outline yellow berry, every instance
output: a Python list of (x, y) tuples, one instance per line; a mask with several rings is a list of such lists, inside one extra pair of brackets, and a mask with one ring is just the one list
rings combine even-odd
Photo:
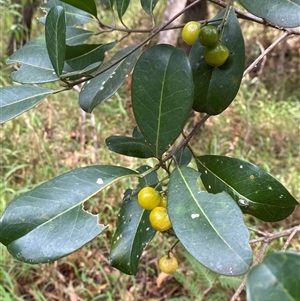
[(141, 207), (148, 210), (151, 210), (158, 206), (160, 202), (161, 197), (159, 192), (157, 191), (152, 187), (145, 187), (141, 189), (138, 194), (138, 202)]
[(198, 22), (194, 21), (190, 21), (183, 27), (182, 34), (182, 38), (189, 46), (193, 45), (196, 40), (197, 39), (200, 32), (200, 25)]
[(155, 207), (151, 212), (149, 216), (150, 223), (153, 228), (158, 231), (162, 232), (166, 231), (171, 228), (171, 224), (167, 211), (167, 209), (163, 207)]
[(178, 266), (178, 262), (176, 258), (173, 254), (169, 253), (169, 254), (162, 257), (159, 261), (159, 267), (163, 273), (169, 274), (173, 273), (177, 270)]

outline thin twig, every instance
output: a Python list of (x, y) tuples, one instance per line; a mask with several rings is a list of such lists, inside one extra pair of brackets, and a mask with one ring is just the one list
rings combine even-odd
[(266, 234), (262, 237), (257, 238), (249, 241), (250, 244), (254, 244), (260, 242), (271, 242), (271, 241), (281, 237), (289, 235), (294, 232), (295, 232), (294, 236), (297, 232), (300, 232), (300, 226), (296, 226), (279, 232), (271, 233), (264, 233)]
[(282, 249), (282, 251), (285, 251), (293, 238), (299, 230), (300, 229), (295, 228), (294, 230), (290, 235), (284, 245)]
[[(155, 36), (161, 31), (164, 29), (182, 14), (189, 9), (197, 4), (203, 0), (197, 0), (192, 3), (184, 8), (183, 10), (178, 13), (168, 21), (160, 27), (149, 36), (141, 42), (130, 51), (116, 60), (112, 63), (95, 74), (92, 76), (95, 77), (103, 73), (119, 63), (134, 52), (147, 43)], [(86, 81), (88, 79), (80, 79), (80, 80), (70, 83), (69, 82), (69, 87), (62, 90), (60, 91), (71, 89), (73, 86)]]
[[(286, 31), (287, 29), (282, 27), (279, 27), (270, 23), (269, 23), (265, 20), (250, 13), (249, 13), (237, 8), (234, 8), (236, 14), (240, 17), (247, 20), (253, 21), (257, 23), (262, 24), (266, 26), (275, 28), (279, 30)], [(223, 1), (219, 0), (209, 0), (209, 1), (218, 5), (225, 8), (226, 6), (227, 8), (227, 3)], [(300, 30), (290, 28), (292, 29), (288, 29), (289, 33), (292, 34), (300, 35)]]
[(243, 76), (244, 76), (248, 73), (254, 68), (255, 68), (260, 61), (276, 46), (289, 35), (290, 35), (290, 32), (286, 31), (277, 39), (264, 51), (258, 56), (256, 60), (252, 62), (250, 66), (244, 71)]
[(162, 163), (166, 162), (168, 160), (175, 155), (178, 151), (186, 146), (195, 134), (203, 125), (206, 121), (211, 115), (207, 114), (195, 125), (195, 126), (191, 132), (186, 136), (184, 140), (181, 141), (178, 146), (171, 151), (164, 159), (163, 157)]

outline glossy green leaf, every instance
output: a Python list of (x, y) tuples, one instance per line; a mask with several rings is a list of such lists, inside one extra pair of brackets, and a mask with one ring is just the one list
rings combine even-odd
[(33, 43), (29, 43), (17, 51), (11, 56), (7, 62), (7, 64), (18, 64), (22, 66), (18, 70), (11, 73), (10, 77), (13, 81), (27, 84), (40, 83), (44, 83), (59, 80), (54, 70), (48, 55), (47, 50), (45, 45), (42, 45)]
[(241, 211), (232, 198), (226, 193), (212, 194), (204, 191), (200, 191), (197, 183), (200, 173), (189, 167), (182, 167), (174, 170), (171, 175), (168, 190), (168, 211), (173, 229), (177, 237), (189, 253), (193, 256), (202, 264), (211, 270), (217, 273), (234, 276), (246, 273), (252, 263), (252, 252), (249, 243), (249, 233), (246, 226), (243, 221), (243, 216)]
[[(50, 0), (40, 6), (43, 9), (47, 12), (53, 7), (57, 6), (61, 6), (63, 7), (65, 11), (66, 21), (66, 26), (74, 26), (84, 24), (90, 22), (94, 20), (93, 16), (85, 11), (79, 9), (75, 7), (60, 1), (56, 0)], [(45, 23), (45, 17), (41, 17), (43, 18), (39, 18), (40, 22)]]
[[(87, 112), (91, 113), (95, 107), (105, 100), (112, 96), (119, 88), (124, 82), (128, 75), (131, 71), (140, 53), (140, 50), (137, 50), (119, 63), (96, 77), (86, 82), (82, 88), (79, 97), (79, 101), (81, 108)], [(120, 58), (130, 51), (131, 51), (134, 46), (130, 46), (116, 53), (107, 63), (103, 65), (103, 69), (112, 63)]]
[(0, 122), (1, 124), (17, 116), (34, 107), (49, 95), (52, 94), (53, 91), (49, 89), (33, 86), (9, 86), (0, 88), (0, 108), (1, 112), (0, 117)]
[(78, 45), (81, 44), (87, 39), (93, 35), (94, 35), (94, 32), (86, 30), (81, 28), (73, 27), (67, 27), (66, 32), (66, 44), (70, 46)]
[(281, 1), (267, 0), (262, 1), (260, 0), (239, 0), (240, 4), (250, 12), (255, 15), (264, 19), (271, 23), (280, 27), (296, 27), (300, 26), (300, 0), (279, 0)]
[(46, 46), (50, 60), (55, 71), (58, 77), (61, 75), (63, 70), (65, 57), (66, 47), (66, 30), (65, 17), (65, 13), (64, 9), (60, 6), (55, 7), (51, 8), (47, 15), (45, 26), (45, 34)]
[(160, 157), (175, 140), (180, 134), (187, 120), (191, 107), (193, 99), (193, 85), (190, 64), (184, 52), (169, 45), (160, 44), (147, 49), (140, 57), (134, 69), (132, 80), (132, 101), (133, 111), (139, 128), (144, 137), (153, 151), (156, 157)]
[(105, 142), (109, 150), (114, 151), (114, 152), (128, 156), (139, 158), (149, 158), (154, 157), (153, 151), (145, 141), (144, 139), (139, 139), (131, 137), (123, 136), (111, 136), (107, 138)]
[(128, 190), (125, 194), (122, 205), (118, 215), (118, 221), (117, 228), (113, 237), (111, 250), (109, 258), (112, 266), (127, 274), (132, 275), (136, 274), (137, 272), (139, 260), (145, 248), (152, 239), (156, 232), (152, 227), (149, 220), (150, 211), (144, 209), (140, 207), (137, 201), (137, 194), (132, 195), (132, 191)]
[(197, 165), (198, 169), (201, 173), (201, 179), (207, 190), (212, 193), (217, 193), (225, 191), (232, 196), (244, 213), (250, 214), (264, 221), (272, 222), (282, 220), (292, 213), (298, 203), (294, 198), (281, 183), (277, 181), (274, 177), (262, 169), (251, 163), (238, 159), (222, 156), (205, 155), (197, 157)]
[(94, 0), (63, 0), (61, 1), (70, 5), (86, 12), (96, 17), (97, 19), (97, 8)]
[(129, 5), (130, 1), (131, 0), (115, 0), (117, 10), (118, 14), (120, 20), (122, 21), (122, 17), (125, 13)]
[(116, 181), (126, 177), (135, 176), (139, 175), (135, 172), (126, 168), (115, 166), (96, 165), (73, 170), (57, 177), (21, 195), (12, 201), (6, 209), (0, 220), (0, 242), (7, 246), (8, 250), (13, 256), (22, 261), (32, 263), (39, 263), (52, 261), (73, 252), (88, 242), (101, 232), (106, 227), (97, 224), (97, 217), (82, 210), (82, 203), (95, 194)]
[(140, 0), (141, 4), (141, 5), (147, 14), (151, 16), (153, 13), (153, 11), (156, 5), (159, 0)]
[(295, 252), (276, 252), (268, 255), (264, 258), (262, 263), (252, 268), (247, 277), (247, 300), (252, 301), (296, 301), (300, 300), (300, 254)]
[(81, 70), (89, 66), (94, 63), (98, 62), (102, 62), (104, 60), (105, 52), (111, 49), (115, 46), (115, 42), (107, 44), (84, 44), (73, 46), (66, 45), (66, 61), (69, 66), (75, 70)]
[[(219, 114), (227, 108), (233, 100), (238, 92), (243, 75), (245, 63), (245, 48), (242, 34), (238, 20), (233, 10), (231, 10), (225, 24), (223, 32), (220, 37), (222, 43), (227, 46), (230, 52), (230, 55), (226, 62), (221, 66), (217, 68), (210, 66), (205, 62), (204, 55), (204, 48), (197, 39), (191, 50), (189, 57), (192, 69), (194, 85), (195, 85), (193, 109), (199, 112), (205, 112), (211, 115), (215, 115)], [(211, 23), (211, 24), (216, 26), (219, 25), (224, 14), (224, 9), (214, 18), (219, 20)]]

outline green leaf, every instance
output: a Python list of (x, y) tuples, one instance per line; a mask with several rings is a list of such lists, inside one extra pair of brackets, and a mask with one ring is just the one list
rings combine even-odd
[(62, 0), (62, 2), (64, 2), (70, 5), (86, 12), (96, 17), (97, 19), (97, 8), (94, 0)]
[(178, 166), (187, 166), (191, 161), (193, 157), (193, 155), (189, 147), (184, 147), (186, 148), (179, 149), (181, 150), (177, 152), (175, 156), (176, 161)]
[(153, 16), (153, 11), (156, 5), (159, 0), (140, 0), (141, 4), (141, 5), (147, 14), (151, 16), (152, 14)]
[(129, 5), (130, 1), (131, 0), (115, 0), (116, 4), (116, 6), (118, 14), (120, 20), (122, 21), (122, 17), (125, 13)]
[(132, 191), (128, 190), (125, 194), (121, 208), (118, 215), (118, 221), (117, 228), (113, 237), (111, 250), (109, 258), (112, 266), (124, 273), (131, 275), (137, 274), (139, 260), (145, 248), (152, 239), (156, 232), (151, 226), (149, 219), (150, 211), (144, 209), (140, 207), (137, 201), (137, 194), (132, 195)]
[[(74, 26), (84, 24), (93, 21), (94, 19), (92, 15), (82, 10), (75, 8), (75, 7), (60, 1), (56, 0), (50, 0), (40, 6), (47, 12), (53, 7), (57, 6), (61, 6), (63, 7), (65, 11), (66, 21), (66, 26)], [(45, 17), (38, 19), (41, 21), (40, 22), (44, 23), (45, 21)]]
[[(217, 68), (210, 66), (205, 62), (204, 55), (204, 48), (197, 39), (192, 48), (189, 57), (192, 69), (194, 85), (195, 87), (193, 107), (194, 110), (200, 112), (205, 112), (211, 115), (215, 115), (219, 114), (227, 108), (233, 100), (238, 92), (243, 75), (245, 63), (245, 49), (244, 42), (240, 26), (233, 9), (231, 9), (224, 27), (223, 33), (221, 34), (220, 39), (223, 44), (229, 48), (230, 55), (226, 62), (221, 66)], [(224, 9), (214, 18), (219, 20), (211, 23), (211, 24), (216, 26), (219, 25), (224, 14)]]
[(252, 262), (252, 252), (249, 243), (249, 233), (243, 221), (243, 216), (241, 210), (227, 193), (211, 194), (207, 192), (199, 190), (197, 183), (200, 174), (196, 171), (188, 167), (182, 167), (174, 170), (171, 175), (168, 190), (168, 211), (173, 229), (177, 237), (189, 253), (193, 256), (202, 264), (211, 270), (218, 273), (232, 276), (239, 275), (246, 273)]
[(102, 62), (96, 62), (92, 64), (81, 70), (68, 72), (69, 73), (64, 73), (61, 77), (60, 75), (60, 79), (67, 80), (74, 80), (82, 77), (85, 76), (91, 75), (94, 71), (98, 69)]
[(62, 69), (63, 71), (65, 57), (66, 47), (66, 30), (65, 17), (65, 13), (64, 9), (60, 6), (55, 7), (51, 8), (47, 15), (46, 19), (45, 28), (45, 35), (46, 45), (49, 57), (53, 67), (58, 77), (62, 74)]
[(115, 46), (115, 42), (107, 44), (85, 44), (73, 46), (66, 45), (66, 61), (69, 66), (75, 70), (81, 70), (89, 66), (94, 63), (98, 62), (102, 62), (104, 60), (105, 52), (111, 49)]
[(52, 90), (44, 88), (33, 86), (8, 86), (6, 87), (0, 88), (0, 107), (1, 111), (0, 118), (0, 122), (1, 124), (19, 115), (32, 108), (42, 101), (45, 98), (53, 92)]
[(66, 44), (70, 46), (78, 45), (83, 43), (83, 42), (94, 34), (92, 31), (89, 31), (81, 28), (71, 27), (67, 27), (66, 30)]
[(276, 252), (266, 256), (262, 263), (252, 268), (247, 277), (247, 300), (252, 301), (293, 301), (298, 301), (300, 298), (300, 279), (299, 275), (300, 267), (300, 254), (295, 252)]
[(154, 157), (153, 151), (145, 141), (144, 139), (138, 139), (133, 137), (121, 136), (111, 136), (107, 138), (105, 142), (109, 150), (114, 151), (114, 152), (128, 156), (139, 158), (149, 158)]
[(12, 72), (10, 76), (11, 79), (16, 82), (31, 84), (36, 83), (44, 83), (59, 80), (54, 70), (48, 55), (47, 50), (45, 45), (42, 45), (33, 43), (29, 43), (17, 51), (11, 56), (7, 62), (7, 64), (20, 64), (21, 66), (18, 71)]
[(201, 178), (204, 185), (209, 192), (214, 193), (225, 191), (236, 201), (244, 213), (250, 214), (264, 221), (272, 222), (282, 220), (292, 213), (298, 203), (282, 184), (276, 180), (273, 176), (255, 165), (251, 163), (238, 159), (221, 156), (206, 155), (197, 157), (197, 165), (198, 169), (201, 173)]
[(279, 0), (281, 1), (267, 0), (262, 1), (260, 0), (239, 0), (239, 1), (243, 7), (253, 14), (266, 20), (271, 23), (280, 27), (296, 27), (300, 26), (300, 16), (299, 18), (300, 10), (300, 0)]
[[(79, 97), (79, 101), (81, 108), (87, 112), (91, 113), (95, 107), (105, 100), (112, 96), (119, 88), (123, 83), (128, 76), (135, 64), (137, 59), (140, 54), (140, 48), (116, 65), (94, 78), (86, 82), (82, 88)], [(126, 54), (133, 49), (134, 46), (130, 46), (116, 53), (103, 67), (103, 69)]]
[(132, 83), (132, 103), (134, 115), (140, 130), (155, 154), (158, 159), (176, 139), (180, 135), (188, 117), (191, 108), (193, 96), (193, 84), (190, 65), (185, 53), (181, 50), (169, 45), (160, 44), (147, 49), (140, 57), (133, 72)]
[(95, 194), (102, 190), (109, 185), (120, 179), (131, 176), (139, 176), (136, 172), (126, 168), (114, 166), (97, 165), (76, 169), (61, 175), (23, 194), (12, 201), (6, 209), (0, 220), (0, 242), (7, 246), (9, 252), (20, 261), (32, 263), (39, 263), (52, 261), (71, 253), (81, 247), (103, 231), (105, 227), (97, 224), (97, 217), (93, 216), (82, 209), (82, 203)]

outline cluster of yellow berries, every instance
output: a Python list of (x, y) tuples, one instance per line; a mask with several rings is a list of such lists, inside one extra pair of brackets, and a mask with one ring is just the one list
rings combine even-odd
[[(158, 231), (163, 232), (169, 230), (171, 227), (171, 223), (168, 215), (167, 208), (167, 197), (165, 193), (161, 193), (156, 190), (152, 187), (147, 186), (141, 189), (138, 194), (138, 202), (141, 207), (147, 210), (151, 210), (149, 217), (150, 223), (153, 228)], [(162, 257), (159, 261), (159, 267), (162, 272), (169, 274), (173, 273), (177, 270), (178, 266), (178, 262), (176, 258), (172, 253), (168, 252), (168, 254)]]
[(147, 210), (151, 210), (149, 217), (150, 222), (153, 228), (158, 231), (162, 232), (166, 231), (171, 228), (171, 223), (166, 209), (167, 205), (167, 198), (165, 194), (160, 193), (152, 187), (144, 187), (139, 191), (138, 196), (138, 202), (141, 207)]
[(192, 46), (198, 37), (200, 44), (204, 45), (204, 58), (206, 63), (214, 67), (218, 67), (224, 64), (229, 56), (229, 52), (228, 48), (219, 41), (219, 36), (217, 27), (210, 25), (206, 25), (201, 27), (199, 23), (195, 21), (189, 21), (184, 27), (182, 31), (182, 38), (188, 45)]

